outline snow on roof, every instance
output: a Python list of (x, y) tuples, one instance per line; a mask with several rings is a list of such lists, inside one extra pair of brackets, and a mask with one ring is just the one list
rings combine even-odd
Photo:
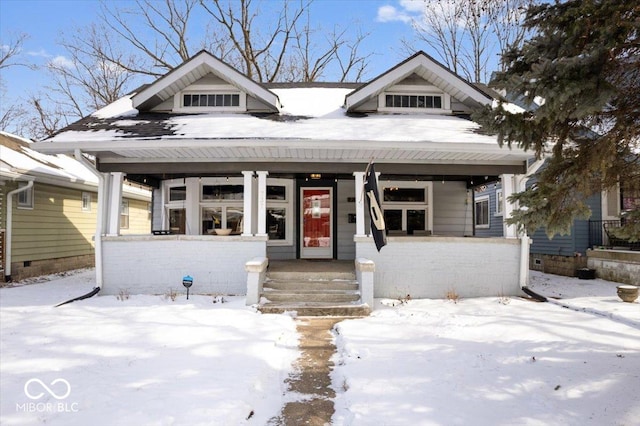
[[(129, 120), (114, 120), (109, 123), (89, 123), (82, 126), (75, 126), (51, 138), (46, 142), (78, 142), (107, 141), (132, 139), (288, 139), (346, 141), (368, 141), (410, 142), (417, 141), (451, 143), (459, 142), (487, 144), (496, 144), (496, 138), (478, 133), (479, 125), (465, 118), (433, 114), (371, 114), (367, 116), (357, 117), (347, 115), (343, 107), (345, 95), (353, 89), (341, 88), (280, 88), (271, 90), (277, 94), (283, 106), (280, 116), (257, 116), (249, 114), (217, 113), (184, 115), (180, 114), (153, 115), (141, 114), (134, 119), (132, 115), (128, 115)], [(121, 117), (133, 110), (130, 97), (126, 97), (95, 113), (93, 117), (108, 118)]]
[(132, 97), (136, 94), (134, 93), (123, 97), (99, 110), (90, 115), (93, 117), (100, 118), (127, 117), (135, 116), (139, 113), (137, 109), (133, 108), (132, 103)]
[(26, 145), (31, 142), (26, 140), (4, 132), (0, 132), (0, 134), (6, 138), (11, 138), (18, 139), (25, 144), (17, 144), (14, 149), (4, 145), (5, 143), (0, 144), (0, 158), (12, 171), (27, 174), (37, 174), (66, 179), (72, 182), (78, 182), (80, 183), (89, 182), (97, 185), (97, 177), (76, 160), (66, 155), (51, 155), (43, 154), (33, 150)]
[[(72, 183), (83, 184), (91, 186), (97, 186), (98, 182), (97, 176), (74, 158), (61, 154), (53, 155), (43, 154), (32, 149), (28, 146), (32, 141), (4, 132), (0, 132), (0, 174), (7, 177), (19, 175), (35, 177), (40, 176), (53, 178)], [(149, 190), (125, 184), (123, 189), (126, 194), (147, 198), (151, 197)]]

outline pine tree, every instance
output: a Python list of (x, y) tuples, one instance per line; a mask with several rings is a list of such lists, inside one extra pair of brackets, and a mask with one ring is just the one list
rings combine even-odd
[[(509, 113), (500, 104), (495, 108), (486, 107), (472, 117), (482, 124), (485, 131), (498, 135), (499, 143), (518, 146), (534, 152), (537, 158), (546, 158), (545, 167), (537, 177), (537, 183), (523, 192), (514, 195), (510, 201), (517, 201), (519, 206), (509, 223), (518, 223), (530, 233), (543, 226), (549, 236), (568, 233), (575, 217), (589, 218), (590, 212), (586, 202), (587, 197), (622, 183), (627, 191), (640, 191), (640, 3), (633, 1), (607, 0), (569, 0), (561, 3), (536, 5), (528, 9), (524, 24), (535, 35), (521, 46), (509, 49), (502, 58), (505, 71), (497, 73), (491, 83), (494, 87), (532, 106), (522, 113)], [(640, 241), (640, 205), (627, 214), (623, 235), (633, 241)]]

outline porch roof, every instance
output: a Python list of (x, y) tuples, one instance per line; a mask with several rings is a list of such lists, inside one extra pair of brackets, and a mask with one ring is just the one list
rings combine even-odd
[(522, 166), (530, 154), (520, 149), (499, 146), (495, 137), (479, 133), (480, 126), (472, 121), (462, 117), (431, 114), (383, 114), (355, 115), (347, 114), (343, 108), (344, 98), (353, 88), (288, 88), (271, 89), (279, 96), (282, 106), (282, 113), (261, 115), (220, 113), (198, 114), (140, 113), (132, 107), (131, 97), (125, 98), (98, 112), (75, 123), (53, 137), (33, 145), (39, 151), (49, 153), (67, 153), (77, 149), (97, 157), (101, 165), (118, 164), (219, 162), (338, 163), (360, 163), (373, 159), (380, 163), (405, 164), (436, 164)]

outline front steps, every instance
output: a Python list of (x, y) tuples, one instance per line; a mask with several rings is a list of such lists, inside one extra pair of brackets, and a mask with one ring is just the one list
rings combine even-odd
[(370, 315), (370, 306), (360, 304), (359, 286), (355, 278), (354, 272), (336, 271), (315, 271), (311, 272), (299, 271), (269, 271), (261, 295), (261, 302), (258, 309), (263, 313), (279, 313), (295, 311), (298, 316), (337, 316), (358, 317)]

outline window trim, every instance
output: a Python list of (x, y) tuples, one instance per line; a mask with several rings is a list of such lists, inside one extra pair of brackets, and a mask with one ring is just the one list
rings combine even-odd
[[(490, 195), (484, 195), (475, 198), (474, 203), (474, 218), (473, 222), (476, 229), (490, 229)], [(487, 207), (487, 218), (486, 216), (487, 224), (478, 224), (478, 217), (476, 213), (477, 211), (477, 205), (481, 203), (485, 203), (486, 201)]]
[[(34, 202), (35, 196), (34, 185), (32, 187), (26, 190), (21, 191), (17, 194), (17, 198), (16, 207), (23, 210), (33, 210), (35, 206)], [(26, 186), (29, 184), (26, 182), (18, 182), (18, 189)], [(26, 201), (22, 201), (21, 199), (24, 195)]]

